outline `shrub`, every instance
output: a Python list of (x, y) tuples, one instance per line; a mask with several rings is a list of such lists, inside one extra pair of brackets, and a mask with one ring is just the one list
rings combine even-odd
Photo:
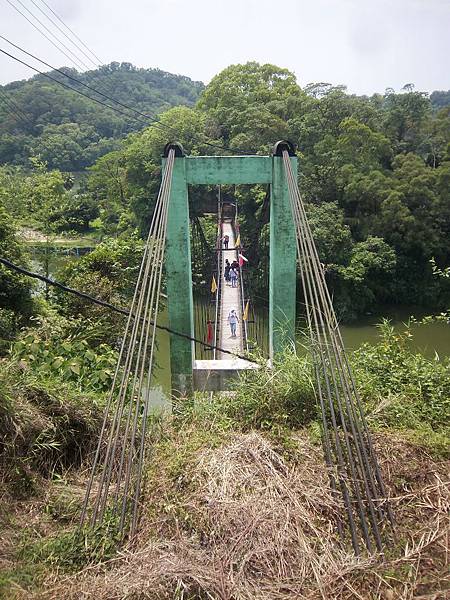
[(47, 477), (56, 472), (62, 472), (68, 468), (80, 466), (85, 457), (95, 448), (101, 424), (101, 408), (92, 396), (80, 396), (69, 386), (61, 383), (43, 384), (30, 372), (4, 361), (0, 375), (0, 479), (7, 483), (9, 492), (15, 496), (24, 497), (35, 491), (35, 481), (40, 476)]
[(441, 359), (437, 356), (433, 361), (411, 349), (412, 332), (408, 326), (403, 333), (395, 332), (389, 322), (385, 321), (379, 325), (381, 342), (374, 345), (365, 344), (353, 354), (353, 363), (358, 387), (364, 399), (371, 423), (378, 427), (390, 427), (403, 430), (415, 431), (414, 437), (443, 449), (449, 444), (444, 443), (448, 433), (450, 419), (450, 358)]
[[(193, 410), (196, 416), (209, 422), (220, 422), (225, 429), (233, 428), (248, 430), (253, 428), (271, 430), (288, 427), (295, 428), (306, 425), (317, 417), (316, 401), (312, 384), (312, 366), (309, 359), (297, 356), (294, 351), (288, 350), (278, 358), (271, 369), (266, 361), (261, 361), (259, 368), (243, 371), (238, 381), (234, 384), (232, 393), (217, 395), (212, 402), (198, 395)], [(183, 407), (183, 416), (192, 409)]]

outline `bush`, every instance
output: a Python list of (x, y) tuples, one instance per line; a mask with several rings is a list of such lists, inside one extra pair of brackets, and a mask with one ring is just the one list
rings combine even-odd
[[(288, 350), (276, 360), (272, 368), (268, 368), (267, 361), (262, 360), (258, 369), (243, 371), (238, 381), (234, 384), (232, 393), (217, 395), (212, 403), (199, 395), (193, 408), (195, 416), (206, 420), (211, 424), (213, 419), (220, 422), (223, 427), (244, 430), (254, 429), (273, 430), (287, 427), (296, 428), (307, 425), (318, 417), (314, 391), (312, 383), (312, 366), (309, 359), (297, 356), (293, 351)], [(184, 407), (181, 415), (185, 416), (191, 409)]]
[[(11, 312), (19, 318), (28, 318), (33, 311), (33, 302), (31, 296), (31, 287), (30, 280), (3, 265), (0, 265), (0, 309), (8, 311), (2, 315), (2, 320), (12, 318)], [(16, 236), (15, 227), (13, 222), (0, 203), (0, 255), (5, 258), (22, 266), (26, 266), (26, 253), (24, 245), (20, 243)]]
[(88, 340), (77, 337), (61, 339), (55, 336), (46, 338), (42, 336), (41, 331), (29, 329), (12, 345), (11, 358), (16, 361), (20, 361), (24, 368), (30, 368), (38, 374), (40, 379), (55, 378), (64, 382), (70, 382), (80, 389), (88, 389), (101, 392), (110, 389), (117, 361), (117, 354), (111, 347), (104, 344), (99, 345), (94, 351), (89, 345)]
[(364, 399), (370, 422), (377, 427), (390, 427), (410, 432), (414, 438), (442, 450), (449, 444), (444, 441), (449, 432), (450, 414), (450, 358), (430, 360), (419, 353), (413, 352), (410, 345), (413, 336), (409, 327), (402, 333), (395, 332), (389, 322), (385, 321), (379, 325), (381, 341), (377, 345), (365, 344), (354, 354), (353, 361), (358, 387)]
[(21, 366), (14, 365), (4, 360), (0, 374), (0, 470), (3, 481), (7, 482), (10, 493), (20, 497), (27, 496), (35, 490), (34, 481), (37, 475), (47, 477), (56, 472), (62, 472), (68, 468), (80, 466), (83, 460), (96, 446), (102, 420), (100, 402), (91, 396), (80, 397), (70, 386), (55, 382), (46, 385)]

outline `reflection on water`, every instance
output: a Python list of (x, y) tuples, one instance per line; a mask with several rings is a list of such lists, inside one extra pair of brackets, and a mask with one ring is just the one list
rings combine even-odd
[[(94, 248), (86, 247), (79, 248), (75, 247), (66, 248), (64, 247), (57, 247), (40, 245), (30, 247), (31, 254), (31, 258), (30, 262), (31, 270), (51, 278), (56, 278), (58, 271), (71, 262), (77, 260), (82, 256), (90, 252)], [(45, 283), (37, 280), (35, 284), (35, 293), (39, 294), (45, 289), (46, 285)]]

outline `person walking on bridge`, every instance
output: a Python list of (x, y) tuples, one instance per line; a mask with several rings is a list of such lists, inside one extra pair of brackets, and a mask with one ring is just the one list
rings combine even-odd
[(222, 239), (224, 247), (224, 249), (228, 249), (229, 240), (229, 236), (228, 235), (224, 235)]
[(238, 274), (236, 269), (232, 267), (231, 267), (229, 272), (229, 276), (231, 280), (231, 286), (232, 288), (236, 288), (237, 286), (237, 280)]
[(231, 309), (227, 319), (230, 326), (231, 333), (231, 337), (236, 338), (236, 330), (237, 324), (239, 321), (239, 319), (236, 313), (235, 309)]
[(227, 284), (229, 283), (230, 279), (230, 272), (231, 266), (228, 259), (226, 259), (225, 262), (224, 273), (224, 277)]

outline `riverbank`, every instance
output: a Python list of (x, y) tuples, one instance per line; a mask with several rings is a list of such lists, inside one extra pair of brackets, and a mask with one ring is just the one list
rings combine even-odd
[(98, 244), (101, 241), (98, 230), (94, 230), (83, 235), (77, 236), (69, 236), (52, 234), (48, 235), (36, 229), (29, 227), (20, 227), (18, 230), (18, 235), (21, 241), (30, 246), (47, 246), (65, 248), (81, 248), (92, 247)]

